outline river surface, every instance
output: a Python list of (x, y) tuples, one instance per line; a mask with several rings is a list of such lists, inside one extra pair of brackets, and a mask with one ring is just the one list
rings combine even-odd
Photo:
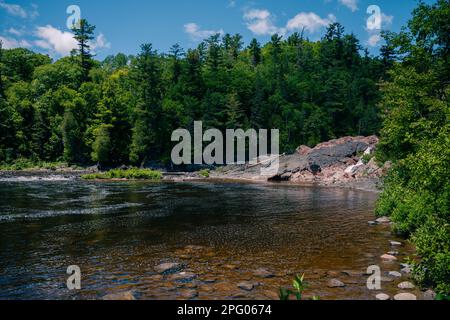
[[(304, 273), (309, 285), (305, 296), (317, 295), (322, 299), (373, 299), (375, 293), (366, 288), (367, 277), (363, 275), (369, 265), (378, 264), (380, 255), (390, 250), (388, 241), (394, 239), (387, 227), (370, 227), (366, 221), (373, 220), (373, 211), (377, 194), (352, 190), (275, 184), (245, 184), (218, 182), (164, 183), (112, 182), (88, 182), (57, 176), (43, 177), (0, 178), (0, 299), (98, 299), (108, 294), (131, 290), (138, 299), (176, 299), (191, 296), (198, 299), (276, 299), (279, 288), (291, 285), (294, 275)], [(179, 281), (171, 275), (158, 275), (153, 268), (163, 262), (182, 262), (185, 271), (194, 274), (196, 278)], [(81, 290), (71, 291), (66, 288), (67, 268), (70, 264), (79, 266), (82, 274)], [(346, 288), (328, 288), (327, 283), (331, 278), (337, 278), (346, 283)], [(248, 292), (237, 287), (243, 281), (252, 282), (256, 287)], [(254, 273), (262, 267), (270, 273), (268, 279)]]

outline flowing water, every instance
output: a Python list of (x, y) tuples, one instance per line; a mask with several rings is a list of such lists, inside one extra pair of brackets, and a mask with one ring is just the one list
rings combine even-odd
[[(390, 250), (388, 241), (393, 239), (388, 227), (369, 227), (367, 221), (373, 219), (373, 210), (377, 195), (373, 193), (331, 188), (305, 187), (277, 184), (243, 184), (219, 182), (167, 183), (107, 182), (88, 182), (56, 175), (48, 177), (0, 177), (0, 299), (97, 299), (107, 294), (131, 290), (138, 299), (176, 299), (188, 295), (203, 299), (276, 299), (280, 287), (290, 285), (295, 274), (305, 272), (308, 283), (307, 296), (317, 295), (324, 299), (372, 299), (375, 294), (366, 288), (367, 277), (363, 275), (369, 265), (380, 264), (379, 256)], [(178, 262), (184, 264), (184, 271), (193, 273), (196, 279), (178, 282), (172, 275), (158, 275), (154, 270), (154, 266), (165, 262)], [(82, 290), (70, 291), (66, 288), (67, 267), (71, 265), (79, 265), (82, 275)], [(345, 288), (327, 288), (331, 276), (347, 283)], [(236, 285), (243, 281), (251, 281), (256, 287), (250, 291), (242, 290)], [(264, 279), (253, 273), (260, 268), (266, 268), (272, 276)]]

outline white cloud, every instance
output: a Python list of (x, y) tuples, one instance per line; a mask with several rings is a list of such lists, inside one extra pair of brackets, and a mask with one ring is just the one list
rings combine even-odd
[(224, 32), (222, 29), (217, 31), (213, 30), (202, 30), (198, 24), (194, 23), (189, 23), (184, 25), (184, 29), (185, 33), (187, 33), (193, 41), (201, 41), (215, 34), (220, 33), (218, 34), (223, 34)]
[(73, 37), (73, 33), (69, 32), (62, 31), (49, 25), (43, 27), (37, 27), (36, 32), (36, 36), (40, 39), (35, 41), (35, 44), (41, 48), (53, 51), (62, 56), (66, 56), (70, 54), (71, 51), (77, 47), (77, 41)]
[(13, 35), (17, 36), (21, 36), (23, 33), (23, 31), (18, 30), (14, 28), (11, 28), (7, 30), (7, 32)]
[(373, 34), (375, 35), (370, 36), (367, 42), (369, 46), (374, 47), (376, 47), (378, 44), (382, 39), (380, 35), (378, 34)]
[(262, 9), (249, 9), (244, 14), (244, 20), (246, 21), (247, 27), (251, 32), (257, 35), (272, 35), (278, 33), (283, 34), (287, 31), (283, 28), (279, 28), (274, 24), (272, 15), (268, 10)]
[(290, 19), (287, 24), (287, 29), (290, 31), (296, 30), (300, 30), (304, 29), (312, 33), (313, 33), (319, 30), (324, 27), (326, 27), (333, 22), (336, 21), (336, 17), (331, 14), (326, 18), (322, 18), (316, 14), (312, 12), (307, 13), (302, 11), (301, 13), (297, 14), (294, 18)]
[(107, 49), (111, 48), (111, 43), (109, 43), (103, 33), (100, 33), (90, 45), (92, 50), (102, 49), (106, 48)]
[[(48, 50), (52, 53), (56, 54), (60, 56), (65, 56), (70, 55), (71, 51), (79, 46), (74, 38), (73, 33), (60, 30), (50, 25), (48, 25), (44, 27), (37, 27), (35, 34), (38, 40), (33, 41), (35, 45), (43, 49)], [(95, 39), (95, 40), (89, 43), (93, 52), (97, 50), (106, 48), (107, 49), (111, 47), (111, 45), (107, 40), (104, 34), (100, 33)]]
[(1, 8), (7, 11), (7, 13), (11, 15), (16, 16), (23, 18), (25, 18), (28, 16), (26, 11), (19, 5), (15, 4), (11, 4), (7, 3), (2, 0), (0, 0), (0, 8)]
[(227, 6), (229, 8), (234, 8), (236, 5), (236, 1), (234, 0), (229, 0), (229, 2)]
[(348, 8), (353, 12), (357, 11), (358, 10), (358, 6), (357, 2), (359, 1), (355, 0), (339, 0), (340, 3)]
[(3, 49), (25, 48), (31, 47), (31, 45), (28, 41), (24, 40), (19, 40), (12, 38), (8, 38), (0, 36), (0, 39), (2, 42)]
[(313, 33), (337, 20), (335, 16), (331, 14), (326, 18), (322, 18), (314, 12), (301, 12), (287, 22), (286, 27), (278, 27), (275, 25), (273, 16), (267, 9), (253, 9), (245, 11), (243, 18), (246, 22), (248, 29), (257, 35), (272, 35), (276, 33), (283, 35), (292, 31), (305, 29), (307, 32)]

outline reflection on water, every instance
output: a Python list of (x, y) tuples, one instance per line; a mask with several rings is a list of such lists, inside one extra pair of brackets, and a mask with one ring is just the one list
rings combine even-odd
[[(372, 212), (377, 195), (370, 193), (330, 188), (222, 183), (215, 184), (205, 183), (156, 184), (142, 183), (88, 183), (76, 180), (45, 181), (41, 179), (20, 181), (11, 179), (0, 181), (0, 299), (95, 299), (109, 293), (133, 290), (141, 299), (175, 299), (187, 288), (196, 291), (199, 299), (235, 298), (254, 299), (275, 298), (279, 287), (290, 284), (294, 274), (306, 272), (310, 285), (309, 291), (325, 299), (348, 298), (369, 298), (374, 295), (365, 288), (365, 278), (359, 275), (347, 280), (350, 284), (344, 289), (330, 289), (326, 287), (327, 271), (353, 270), (353, 273), (361, 273), (388, 249), (389, 233), (384, 229), (368, 227), (367, 221), (373, 219)], [(181, 284), (170, 277), (157, 276), (153, 267), (162, 262), (182, 262), (187, 270), (198, 277), (193, 281)], [(66, 270), (69, 265), (79, 265), (82, 272), (82, 291), (70, 292), (65, 288)], [(236, 284), (242, 281), (253, 281), (259, 285), (250, 292), (240, 290)], [(259, 268), (269, 269), (275, 277), (265, 279), (257, 278), (253, 272)]]

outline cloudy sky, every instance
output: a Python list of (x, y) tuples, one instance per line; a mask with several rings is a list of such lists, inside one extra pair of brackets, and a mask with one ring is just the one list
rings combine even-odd
[[(82, 18), (86, 18), (97, 27), (94, 41), (91, 45), (99, 58), (120, 52), (135, 54), (139, 49), (139, 45), (145, 42), (153, 43), (154, 47), (160, 51), (166, 52), (171, 45), (178, 42), (185, 48), (194, 47), (203, 39), (214, 33), (241, 33), (247, 43), (254, 37), (263, 42), (268, 41), (273, 33), (287, 35), (304, 29), (307, 36), (312, 40), (316, 40), (323, 36), (325, 28), (330, 22), (337, 21), (344, 25), (347, 32), (355, 32), (364, 47), (368, 47), (373, 54), (377, 54), (381, 42), (378, 25), (385, 29), (397, 31), (405, 24), (417, 2), (413, 0), (250, 0), (170, 0), (160, 1), (128, 0), (124, 1), (94, 0), (71, 1), (61, 0), (0, 0), (0, 37), (5, 48), (24, 47), (48, 54), (56, 59), (69, 54), (75, 45), (67, 22), (74, 21), (70, 18), (76, 11), (73, 6), (78, 6)], [(373, 4), (379, 8), (380, 14), (374, 9)]]

